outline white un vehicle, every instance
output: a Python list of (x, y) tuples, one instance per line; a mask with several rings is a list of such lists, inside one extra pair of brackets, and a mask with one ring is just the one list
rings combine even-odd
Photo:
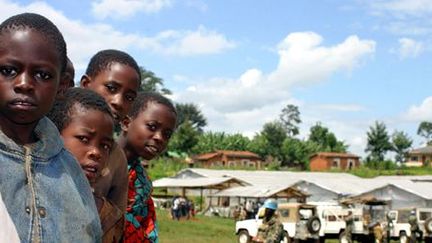
[[(316, 206), (307, 204), (297, 203), (280, 203), (276, 211), (279, 216), (279, 220), (282, 222), (284, 229), (284, 236), (282, 242), (286, 243), (295, 242), (301, 240), (314, 239), (319, 240), (319, 234), (321, 227), (321, 221), (317, 215)], [(236, 223), (236, 233), (238, 236), (238, 243), (247, 243), (251, 242), (251, 239), (257, 235), (258, 228), (262, 222), (262, 214), (258, 213), (256, 219), (243, 220)]]

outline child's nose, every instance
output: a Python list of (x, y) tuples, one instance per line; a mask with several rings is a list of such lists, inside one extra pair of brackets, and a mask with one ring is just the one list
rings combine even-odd
[(17, 76), (17, 78), (15, 80), (14, 90), (17, 92), (26, 92), (33, 91), (34, 89), (34, 84), (32, 78), (24, 72)]

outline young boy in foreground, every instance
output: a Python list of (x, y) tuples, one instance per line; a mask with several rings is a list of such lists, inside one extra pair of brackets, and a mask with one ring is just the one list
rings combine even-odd
[[(52, 120), (59, 130), (64, 142), (65, 146), (77, 159), (82, 169), (90, 183), (92, 187), (109, 157), (114, 144), (113, 135), (114, 122), (110, 109), (102, 97), (93, 91), (80, 88), (71, 88), (64, 93), (64, 97), (58, 98), (48, 116)], [(101, 221), (103, 232), (103, 241), (108, 243), (119, 242), (123, 232), (123, 212), (103, 197), (94, 195)]]
[(62, 35), (53, 23), (41, 15), (26, 13), (11, 17), (0, 24), (0, 184), (0, 192), (22, 242), (98, 242), (101, 237), (101, 228), (90, 186), (75, 159), (64, 147), (57, 129), (45, 115), (51, 108), (57, 92), (58, 85), (66, 66), (66, 45)]

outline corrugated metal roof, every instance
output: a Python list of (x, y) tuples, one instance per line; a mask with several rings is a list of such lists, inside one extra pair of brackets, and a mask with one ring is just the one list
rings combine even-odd
[(221, 184), (226, 183), (230, 181), (245, 185), (249, 185), (249, 184), (245, 182), (235, 178), (224, 177), (214, 177), (212, 178), (189, 178), (185, 179), (167, 178), (162, 178), (154, 181), (153, 183), (153, 187), (158, 188), (162, 187), (162, 188), (166, 187), (171, 188), (178, 188), (182, 187), (189, 188), (209, 187), (214, 186)]
[(212, 194), (212, 196), (229, 197), (238, 197), (259, 198), (263, 198), (270, 197), (282, 191), (290, 188), (286, 186), (268, 185), (266, 186), (253, 186), (239, 187), (229, 188)]

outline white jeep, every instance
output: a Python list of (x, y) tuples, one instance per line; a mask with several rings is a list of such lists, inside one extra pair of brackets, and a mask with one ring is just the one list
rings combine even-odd
[(410, 225), (408, 219), (410, 215), (412, 210), (415, 210), (418, 224), (421, 232), (422, 232), (421, 237), (424, 238), (432, 238), (432, 208), (418, 208), (416, 209), (406, 209), (392, 210), (388, 213), (391, 220), (389, 227), (390, 231), (390, 237), (393, 239), (398, 239), (402, 243), (409, 242), (408, 239), (411, 235)]
[[(276, 212), (284, 228), (284, 234), (282, 242), (286, 243), (294, 241), (310, 239), (319, 239), (319, 233), (321, 226), (321, 222), (316, 213), (316, 206), (312, 205), (297, 203), (280, 203)], [(263, 213), (258, 213), (256, 219), (243, 220), (236, 223), (236, 233), (238, 236), (238, 243), (246, 243), (251, 242), (251, 239), (257, 235), (258, 228), (262, 222)]]

